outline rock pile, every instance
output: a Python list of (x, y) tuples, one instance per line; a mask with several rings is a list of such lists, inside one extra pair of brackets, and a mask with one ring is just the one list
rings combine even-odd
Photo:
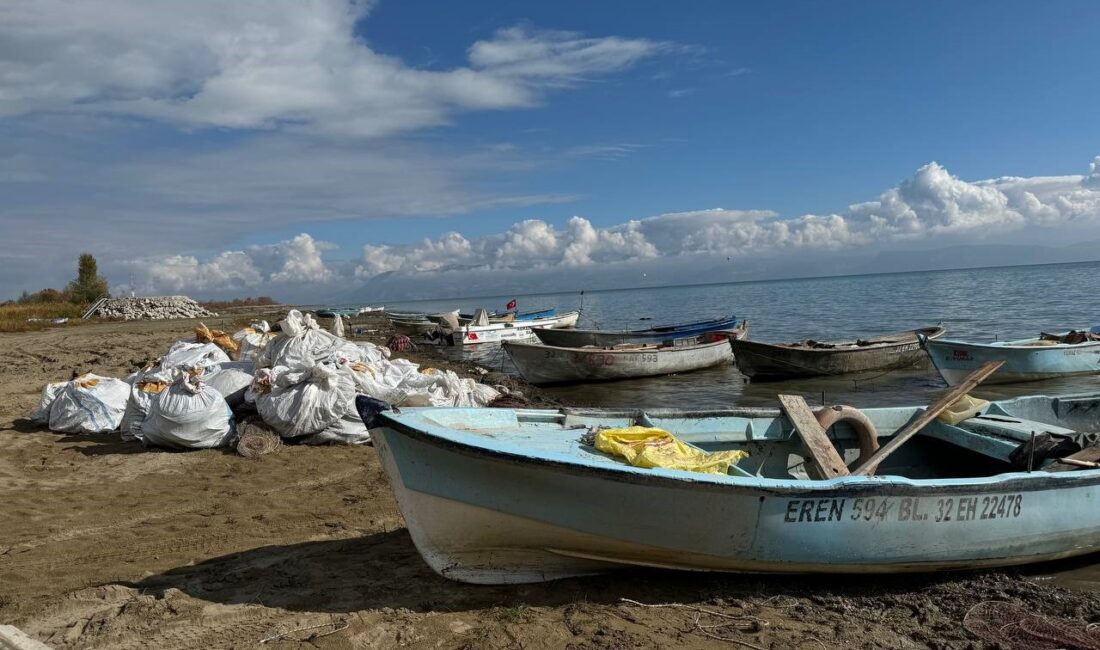
[(144, 320), (183, 319), (213, 317), (218, 315), (204, 308), (191, 298), (184, 296), (165, 296), (161, 297), (111, 298), (104, 301), (91, 315), (106, 318), (116, 318), (126, 320)]

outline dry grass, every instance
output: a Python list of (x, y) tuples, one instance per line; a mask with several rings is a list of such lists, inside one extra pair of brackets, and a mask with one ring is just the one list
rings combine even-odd
[[(80, 322), (80, 318), (86, 307), (69, 303), (42, 303), (44, 304), (8, 305), (0, 305), (0, 332), (18, 332), (38, 330), (54, 326), (49, 320), (56, 318), (67, 318), (71, 319), (67, 326)], [(27, 319), (43, 319), (36, 321)]]

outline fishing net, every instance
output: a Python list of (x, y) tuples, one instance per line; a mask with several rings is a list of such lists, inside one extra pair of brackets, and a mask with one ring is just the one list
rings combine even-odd
[(241, 456), (251, 459), (278, 451), (282, 447), (281, 439), (275, 432), (268, 430), (249, 419), (238, 426), (239, 438), (236, 449)]
[(395, 352), (403, 352), (416, 351), (417, 347), (408, 335), (398, 334), (389, 338), (384, 346)]
[(985, 601), (973, 607), (964, 617), (963, 624), (966, 629), (986, 641), (1009, 650), (1054, 650), (1064, 648), (1087, 650), (1100, 650), (1100, 628), (1086, 627), (1081, 624), (1036, 614), (1015, 603), (1000, 601)]

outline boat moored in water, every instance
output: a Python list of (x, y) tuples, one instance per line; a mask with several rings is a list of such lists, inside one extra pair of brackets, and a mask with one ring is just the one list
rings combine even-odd
[(773, 344), (744, 340), (733, 341), (732, 345), (739, 371), (756, 381), (777, 380), (801, 377), (824, 376), (861, 372), (915, 367), (927, 363), (926, 355), (920, 346), (920, 337), (935, 339), (943, 335), (946, 330), (941, 325), (862, 339), (826, 342), (808, 341), (780, 344)]
[(546, 329), (565, 328), (570, 328), (575, 325), (580, 315), (578, 311), (572, 311), (548, 318), (477, 325), (470, 323), (462, 325), (449, 337), (455, 345), (463, 345), (500, 342), (510, 340), (530, 338), (534, 335), (532, 329), (537, 327)]
[[(872, 573), (926, 571), (1016, 565), (1100, 551), (1100, 471), (1095, 446), (1064, 458), (1019, 453), (1035, 432), (1081, 441), (1080, 433), (1100, 431), (1100, 394), (1058, 397), (1032, 396), (986, 404), (977, 414), (953, 424), (937, 419), (919, 428), (923, 407), (879, 408), (862, 410), (886, 449), (912, 429), (917, 433), (877, 464), (877, 476), (856, 474), (812, 481), (797, 460), (808, 454), (792, 423), (777, 409), (738, 409), (710, 411), (562, 409), (550, 410), (400, 408), (379, 415), (371, 431), (386, 474), (417, 549), (432, 568), (445, 577), (470, 583), (518, 583), (535, 582), (637, 566), (710, 571)], [(671, 432), (691, 448), (709, 452), (739, 450), (749, 453), (724, 475), (635, 466), (590, 447), (585, 434), (600, 427), (627, 427), (639, 423)], [(830, 436), (845, 462), (859, 454), (860, 433), (850, 422), (833, 423)]]
[(982, 363), (992, 360), (1004, 360), (1004, 365), (987, 379), (985, 383), (999, 384), (1031, 381), (1079, 375), (1100, 374), (1100, 327), (1095, 327), (1090, 331), (1074, 331), (1057, 334), (1043, 334), (1037, 338), (991, 343), (971, 343), (954, 340), (930, 340), (923, 344), (933, 364), (949, 386), (953, 385)]
[(692, 371), (730, 363), (734, 359), (729, 343), (730, 338), (744, 335), (747, 327), (734, 332), (706, 334), (702, 341), (689, 339), (657, 345), (629, 343), (606, 347), (567, 348), (520, 342), (504, 342), (502, 346), (526, 381), (537, 385), (561, 383), (603, 381), (665, 375)]
[(642, 343), (655, 344), (682, 338), (697, 336), (713, 331), (732, 330), (737, 327), (737, 319), (732, 316), (685, 324), (664, 326), (635, 330), (583, 330), (579, 329), (561, 330), (536, 328), (533, 333), (545, 344), (562, 347), (611, 346), (627, 343)]

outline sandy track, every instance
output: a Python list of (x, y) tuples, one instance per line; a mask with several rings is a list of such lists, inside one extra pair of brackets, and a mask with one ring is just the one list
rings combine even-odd
[[(960, 623), (967, 610), (985, 599), (1020, 601), (1034, 610), (1084, 623), (1100, 620), (1100, 603), (1095, 594), (1058, 590), (1025, 574), (851, 578), (748, 577), (642, 571), (519, 587), (474, 587), (445, 581), (422, 563), (406, 531), (372, 448), (288, 447), (254, 461), (218, 450), (184, 453), (147, 450), (112, 436), (71, 436), (49, 433), (25, 421), (45, 381), (64, 379), (75, 369), (120, 377), (189, 333), (192, 322), (93, 325), (0, 337), (0, 511), (0, 622), (12, 623), (54, 647), (125, 648), (256, 647), (261, 640), (289, 632), (262, 647), (573, 648), (741, 647), (716, 635), (761, 647), (983, 647)], [(646, 603), (678, 602), (706, 610), (642, 607), (621, 602), (622, 597)], [(741, 617), (737, 626), (711, 627), (731, 620), (705, 612)], [(225, 319), (209, 325), (230, 327)]]

